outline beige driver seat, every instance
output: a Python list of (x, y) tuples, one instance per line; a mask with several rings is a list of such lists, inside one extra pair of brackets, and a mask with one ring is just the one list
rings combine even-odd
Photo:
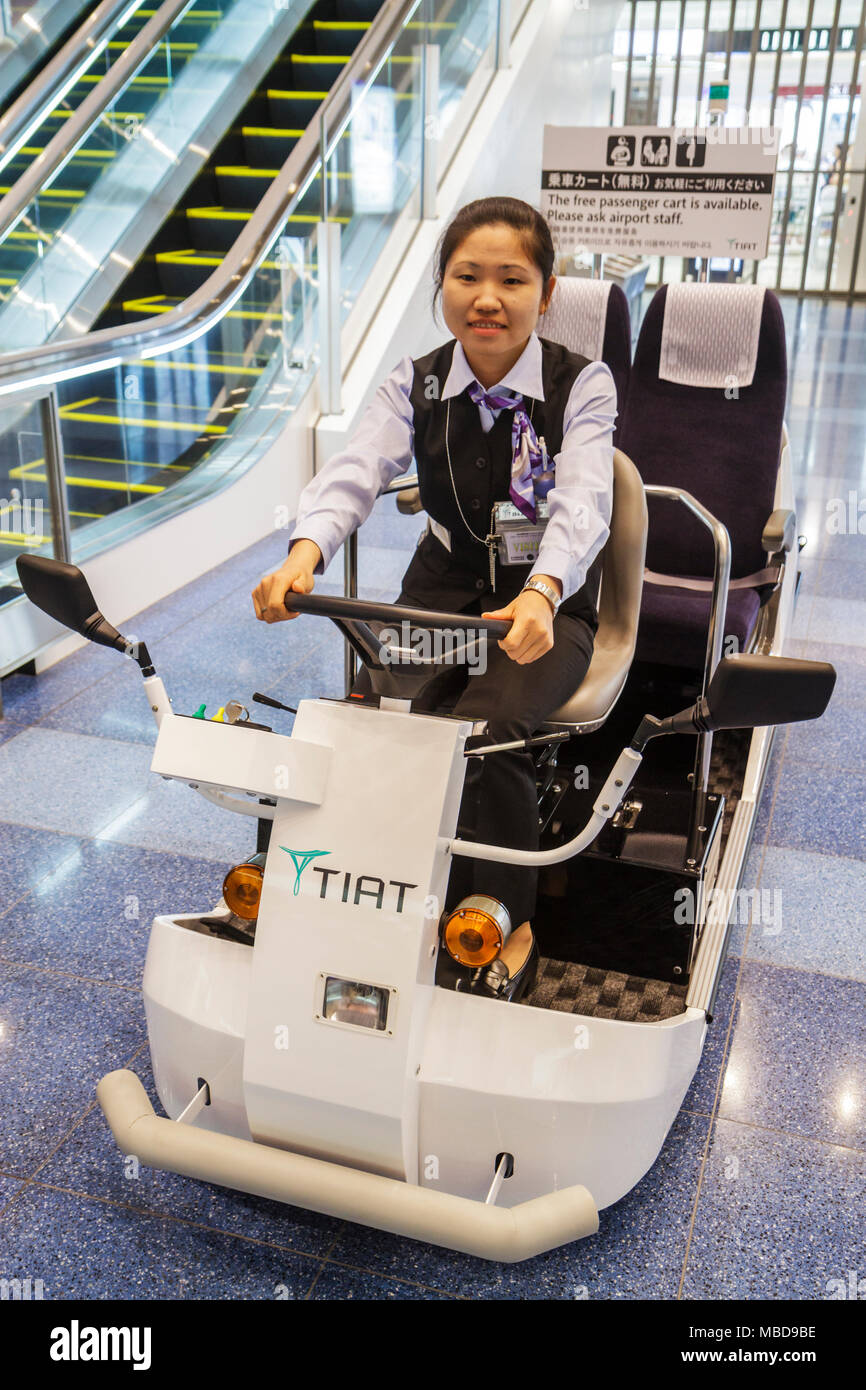
[(612, 710), (625, 684), (634, 654), (643, 587), (648, 515), (643, 483), (634, 464), (623, 452), (615, 448), (613, 502), (609, 536), (602, 552), (598, 611), (599, 623), (589, 670), (575, 694), (548, 718), (543, 727), (567, 727), (574, 733), (588, 733), (601, 726)]

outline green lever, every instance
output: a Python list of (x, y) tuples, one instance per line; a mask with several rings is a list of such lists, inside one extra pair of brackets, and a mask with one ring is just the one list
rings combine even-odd
[(202, 703), (193, 715), (192, 717), (199, 719), (204, 719), (205, 717), (206, 704)]

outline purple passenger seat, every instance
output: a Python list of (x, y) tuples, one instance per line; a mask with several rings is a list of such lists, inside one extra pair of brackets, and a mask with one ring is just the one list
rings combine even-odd
[[(625, 412), (620, 424), (619, 445), (635, 462), (646, 486), (659, 485), (685, 490), (726, 527), (730, 537), (731, 563), (724, 631), (724, 651), (748, 651), (755, 634), (759, 613), (778, 581), (770, 557), (790, 547), (794, 513), (773, 512), (782, 449), (787, 378), (785, 331), (781, 309), (775, 294), (758, 286), (689, 284), (662, 286), (655, 294), (641, 328), (631, 372)], [(715, 551), (711, 532), (686, 506), (650, 494), (647, 563), (635, 659), (699, 670), (705, 669)]]
[(535, 330), (539, 336), (561, 344), (592, 361), (602, 361), (610, 368), (617, 392), (618, 414), (613, 436), (614, 447), (620, 446), (619, 432), (622, 422), (631, 365), (631, 329), (628, 302), (621, 288), (609, 281), (567, 276), (562, 276), (557, 279), (549, 310), (538, 318)]

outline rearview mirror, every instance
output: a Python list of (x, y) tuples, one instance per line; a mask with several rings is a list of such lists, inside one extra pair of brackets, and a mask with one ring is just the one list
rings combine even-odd
[(63, 625), (99, 644), (120, 649), (126, 648), (125, 640), (100, 612), (86, 578), (77, 567), (51, 558), (23, 553), (17, 558), (16, 567), (25, 594), (34, 605)]
[(693, 734), (728, 729), (763, 727), (818, 718), (826, 709), (836, 681), (836, 670), (828, 663), (756, 654), (742, 654), (723, 658), (715, 669), (705, 696), (698, 699), (693, 706), (665, 719), (659, 719), (649, 714), (644, 717), (631, 743), (635, 751), (642, 752), (647, 742), (657, 736), (673, 733)]
[(723, 657), (713, 674), (705, 698), (706, 713), (702, 710), (702, 721), (709, 730), (758, 727), (783, 724), (819, 718), (825, 710), (835, 685), (836, 671), (829, 663), (755, 654)]

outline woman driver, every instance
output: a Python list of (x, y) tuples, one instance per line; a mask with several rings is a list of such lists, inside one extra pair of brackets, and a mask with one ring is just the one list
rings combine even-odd
[[(597, 567), (587, 574), (608, 536), (612, 502), (612, 432), (616, 415), (616, 391), (610, 370), (537, 335), (534, 330), (554, 291), (554, 248), (545, 218), (523, 201), (506, 197), (473, 201), (459, 211), (439, 241), (433, 308), (440, 293), (450, 340), (419, 359), (404, 358), (379, 387), (345, 450), (330, 459), (302, 492), (288, 558), (278, 571), (263, 578), (252, 594), (257, 618), (270, 623), (298, 616), (283, 605), (289, 591), (308, 593), (347, 536), (365, 520), (382, 490), (416, 460), (421, 500), (430, 520), (405, 574), (397, 604), (513, 620), (507, 637), (488, 646), (486, 669), (472, 670), (452, 716), (487, 721), (487, 733), (466, 746), (526, 738), (579, 687), (590, 662), (597, 623)], [(539, 845), (535, 770), (529, 753), (509, 751), (469, 759), (459, 820), (479, 842), (534, 849)], [(477, 992), (516, 1000), (533, 977), (537, 954), (530, 922), (535, 908), (537, 870), (455, 857), (448, 888), (449, 908), (473, 891), (502, 901), (516, 926), (497, 959), (473, 985)], [(549, 486), (549, 518), (535, 563), (508, 563), (486, 544), (494, 502), (511, 501), (532, 521), (536, 502)]]

